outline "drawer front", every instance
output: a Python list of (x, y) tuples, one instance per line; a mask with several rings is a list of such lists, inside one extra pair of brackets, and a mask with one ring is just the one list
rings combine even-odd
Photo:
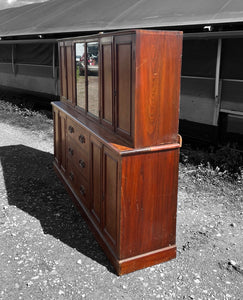
[(79, 198), (85, 206), (89, 207), (88, 206), (89, 194), (88, 183), (86, 179), (81, 175), (73, 164), (69, 161), (68, 160), (68, 165), (67, 172), (68, 180), (74, 191)]
[(67, 120), (67, 131), (68, 135), (74, 139), (80, 147), (83, 150), (87, 152), (88, 152), (89, 138), (89, 136), (87, 130), (80, 125), (76, 123), (76, 122), (69, 118)]
[(78, 144), (74, 142), (70, 136), (68, 136), (67, 141), (67, 155), (68, 159), (76, 168), (81, 175), (85, 177), (86, 180), (88, 180), (88, 169), (89, 171), (88, 162), (88, 154), (84, 151), (82, 149)]

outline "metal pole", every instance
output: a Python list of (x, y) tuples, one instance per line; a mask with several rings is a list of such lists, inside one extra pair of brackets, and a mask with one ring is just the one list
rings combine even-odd
[(11, 50), (12, 50), (11, 56), (12, 64), (12, 69), (14, 76), (15, 74), (15, 44), (12, 44)]
[(216, 63), (216, 67), (215, 86), (215, 107), (214, 112), (213, 125), (217, 126), (218, 124), (218, 120), (220, 107), (221, 89), (220, 71), (221, 61), (222, 40), (221, 38), (219, 39), (218, 40), (217, 59)]

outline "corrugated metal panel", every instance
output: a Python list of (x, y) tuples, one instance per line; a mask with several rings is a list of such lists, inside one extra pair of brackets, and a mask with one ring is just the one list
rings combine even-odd
[(53, 33), (82, 32), (135, 28), (144, 28), (157, 27), (207, 24), (239, 22), (243, 21), (243, 0), (185, 0), (181, 1), (175, 0), (93, 0), (53, 0), (46, 2), (15, 8), (0, 11), (0, 37), (27, 35), (33, 35)]

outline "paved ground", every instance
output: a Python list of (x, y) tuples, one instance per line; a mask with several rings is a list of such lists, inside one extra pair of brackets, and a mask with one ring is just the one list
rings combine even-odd
[(177, 242), (178, 250), (177, 259), (120, 277), (116, 276), (113, 269), (74, 206), (52, 169), (53, 154), (52, 131), (52, 121), (35, 115), (22, 120), (20, 125), (16, 118), (18, 112), (12, 111), (0, 111), (0, 236), (0, 298), (5, 300), (26, 299), (146, 299), (243, 299), (243, 239), (242, 235), (243, 223), (243, 193), (242, 182), (231, 183), (214, 177), (208, 170), (196, 166), (180, 165), (178, 201)]

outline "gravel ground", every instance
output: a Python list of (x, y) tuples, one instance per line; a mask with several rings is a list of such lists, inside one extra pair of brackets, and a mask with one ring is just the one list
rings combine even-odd
[(52, 169), (53, 153), (53, 145), (52, 120), (38, 113), (6, 104), (0, 101), (0, 218), (0, 299), (8, 300), (23, 299), (126, 299), (232, 299), (243, 300), (243, 238), (242, 234), (243, 224), (243, 195), (242, 180), (231, 182), (216, 176), (207, 169), (199, 166), (180, 164), (178, 200), (177, 235), (177, 258), (171, 261), (119, 277), (115, 275), (114, 270), (94, 238)]

